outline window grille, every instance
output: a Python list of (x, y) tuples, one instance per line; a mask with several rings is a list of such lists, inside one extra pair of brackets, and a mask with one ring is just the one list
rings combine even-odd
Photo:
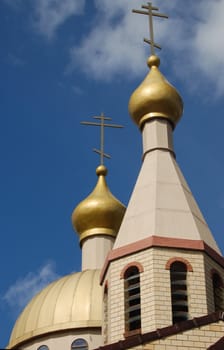
[(187, 281), (187, 268), (185, 264), (181, 262), (177, 261), (171, 265), (170, 272), (171, 288), (172, 310), (172, 314), (173, 324), (179, 322), (184, 321), (188, 319), (188, 304)]
[(131, 331), (142, 328), (141, 327), (141, 314), (140, 291), (140, 276), (138, 268), (135, 266), (130, 266), (126, 271), (124, 275), (124, 285), (125, 307), (125, 327), (126, 331)]

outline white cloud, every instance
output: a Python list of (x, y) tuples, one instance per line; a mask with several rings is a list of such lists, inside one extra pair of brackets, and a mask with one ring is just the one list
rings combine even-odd
[(25, 61), (18, 56), (12, 53), (8, 53), (7, 59), (8, 63), (14, 66), (18, 66), (17, 67), (25, 65)]
[[(162, 55), (162, 63), (168, 67), (179, 79), (193, 91), (200, 91), (207, 86), (218, 96), (224, 95), (224, 82), (222, 78), (224, 71), (224, 46), (222, 42), (224, 35), (224, 23), (223, 19), (224, 7), (224, 0), (187, 0), (175, 0), (169, 1), (157, 0), (156, 4), (161, 11), (169, 15), (169, 20), (154, 18), (155, 41), (163, 47)], [(92, 18), (87, 14), (84, 20), (88, 20), (90, 30), (80, 39), (80, 43), (73, 46), (70, 51), (69, 63), (66, 71), (70, 72), (75, 69), (79, 69), (93, 79), (105, 80), (116, 79), (119, 75), (128, 79), (142, 76), (147, 69), (145, 63), (149, 48), (142, 41), (143, 37), (149, 37), (147, 17), (131, 13), (132, 8), (140, 8), (141, 4), (138, 0), (94, 0), (95, 9), (92, 13)], [(84, 7), (88, 5), (88, 1), (84, 0), (28, 0), (32, 7), (34, 26), (37, 32), (50, 39), (54, 36), (58, 28), (72, 15), (79, 15), (84, 12)], [(9, 4), (25, 4), (20, 0), (3, 0)]]
[[(224, 6), (224, 0), (189, 0), (186, 6), (184, 0), (163, 1), (157, 0), (160, 11), (169, 14), (169, 20), (155, 19), (155, 41), (162, 45), (167, 55), (165, 61), (169, 63), (171, 70), (184, 82), (190, 82), (192, 88), (197, 89), (199, 83), (204, 86), (205, 79), (216, 87), (218, 94), (224, 94), (224, 81), (222, 77), (224, 70), (224, 47), (221, 42), (224, 35), (224, 24), (223, 20)], [(74, 46), (70, 53), (70, 70), (78, 67), (93, 78), (102, 80), (114, 78), (120, 74), (132, 79), (147, 69), (144, 65), (147, 56), (145, 52), (147, 48), (140, 40), (144, 37), (148, 37), (148, 25), (146, 16), (142, 16), (130, 13), (132, 8), (140, 8), (139, 1), (135, 0), (95, 0), (96, 12), (92, 29), (81, 42), (79, 46)]]
[(19, 311), (28, 303), (31, 298), (48, 284), (54, 280), (59, 277), (54, 270), (54, 265), (52, 262), (48, 262), (48, 263), (39, 269), (36, 273), (30, 272), (24, 277), (19, 279), (11, 286), (7, 290), (2, 298), (2, 300), (8, 304), (13, 310)]
[(38, 33), (42, 35), (48, 39), (52, 39), (60, 26), (70, 17), (74, 15), (80, 15), (84, 12), (85, 0), (3, 0), (5, 3), (15, 10), (28, 9), (28, 14), (32, 19), (33, 29)]
[(72, 85), (72, 90), (74, 93), (74, 94), (79, 96), (83, 95), (84, 92), (79, 86), (75, 85), (73, 87)]
[(56, 31), (70, 16), (75, 15), (79, 15), (83, 12), (85, 1), (86, 0), (35, 0), (34, 4), (34, 28), (41, 34), (50, 39), (53, 37)]
[[(142, 42), (144, 37), (149, 38), (149, 25), (147, 16), (142, 16), (132, 13), (131, 9), (135, 8), (140, 10), (139, 1), (135, 0), (116, 0), (112, 1), (108, 0), (95, 0), (96, 12), (96, 17), (90, 32), (79, 45), (72, 48), (70, 54), (70, 70), (79, 66), (85, 73), (90, 75), (94, 78), (103, 80), (125, 74), (127, 78), (132, 78), (140, 75), (148, 69), (144, 63), (150, 52), (148, 45)], [(190, 14), (193, 10), (189, 4), (184, 11), (179, 11), (180, 18), (176, 15), (172, 20), (173, 23), (164, 19), (160, 19), (156, 18), (154, 22), (155, 38), (156, 42), (167, 48), (177, 48), (180, 52), (180, 47), (184, 47), (186, 52), (187, 44), (191, 40), (186, 37), (190, 30), (186, 30), (190, 22), (184, 22), (183, 16), (186, 12)], [(158, 4), (164, 12), (169, 14), (175, 12), (179, 4), (177, 0), (165, 3), (160, 0)]]
[(85, 73), (90, 75), (97, 79), (110, 79), (112, 76), (125, 73), (132, 76), (138, 75), (142, 68), (142, 63), (145, 59), (145, 49), (139, 38), (143, 37), (144, 29), (144, 24), (135, 17), (131, 12), (132, 5), (136, 4), (136, 0), (125, 0), (121, 1), (117, 0), (112, 1), (108, 0), (100, 1), (100, 0), (95, 1), (97, 10), (97, 14), (94, 22), (92, 31), (88, 34), (82, 42), (79, 47), (76, 46), (71, 49), (71, 55), (70, 68), (74, 68), (79, 64)]
[(223, 77), (224, 73), (224, 47), (223, 43), (224, 31), (224, 22), (223, 18), (224, 8), (224, 0), (213, 0), (212, 2), (210, 1), (202, 2), (200, 7), (201, 15), (201, 21), (197, 25), (196, 29), (196, 33), (194, 41), (194, 52), (197, 60), (196, 63), (198, 69), (200, 69), (207, 78), (210, 79), (215, 86), (218, 94), (224, 94), (224, 81)]

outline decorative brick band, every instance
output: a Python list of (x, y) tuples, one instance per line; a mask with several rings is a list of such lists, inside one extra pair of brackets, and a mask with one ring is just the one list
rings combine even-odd
[(222, 267), (224, 267), (224, 259), (219, 253), (209, 246), (202, 240), (192, 240), (176, 238), (170, 238), (158, 236), (151, 236), (147, 238), (127, 245), (113, 250), (109, 252), (102, 270), (100, 280), (101, 284), (102, 284), (106, 273), (109, 266), (110, 262), (137, 252), (153, 247), (176, 248), (178, 249), (202, 251), (206, 253)]
[[(204, 316), (198, 317), (185, 321), (166, 327), (158, 329), (157, 330), (142, 334), (138, 334), (128, 337), (124, 340), (119, 341), (114, 343), (102, 346), (94, 350), (126, 350), (147, 344), (151, 342), (171, 336), (177, 334), (182, 334), (186, 331), (195, 329), (204, 326), (220, 321), (224, 321), (224, 313), (219, 311)], [(219, 350), (224, 348), (222, 347), (215, 346), (224, 344), (224, 336), (214, 345), (208, 348), (213, 350)]]
[(126, 272), (128, 268), (133, 267), (137, 267), (140, 273), (144, 271), (144, 270), (143, 266), (138, 262), (134, 261), (132, 262), (127, 264), (122, 270), (120, 274), (120, 279), (124, 279), (125, 272)]
[(187, 271), (193, 272), (193, 270), (192, 266), (189, 262), (189, 261), (181, 257), (174, 257), (170, 259), (169, 259), (166, 264), (165, 268), (166, 270), (170, 270), (171, 265), (175, 262), (181, 262), (185, 264), (187, 268)]

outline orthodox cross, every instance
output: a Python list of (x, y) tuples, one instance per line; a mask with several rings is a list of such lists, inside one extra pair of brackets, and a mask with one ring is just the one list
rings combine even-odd
[(157, 44), (154, 41), (153, 21), (153, 16), (164, 18), (168, 18), (168, 16), (167, 15), (155, 12), (153, 11), (158, 11), (159, 9), (158, 7), (154, 7), (151, 2), (148, 2), (147, 5), (142, 5), (141, 7), (142, 9), (146, 9), (148, 11), (140, 10), (132, 10), (132, 12), (145, 15), (148, 15), (149, 19), (149, 27), (150, 39), (148, 39), (144, 38), (144, 42), (148, 43), (150, 45), (151, 49), (151, 55), (154, 55), (155, 53), (155, 48), (161, 49), (161, 47)]
[(93, 118), (101, 121), (99, 122), (88, 122), (84, 121), (80, 123), (84, 125), (96, 126), (100, 126), (100, 150), (94, 148), (93, 151), (100, 155), (100, 163), (102, 166), (104, 162), (104, 158), (111, 158), (110, 155), (105, 153), (104, 150), (104, 129), (105, 127), (116, 128), (123, 128), (123, 126), (121, 125), (111, 124), (107, 122), (112, 120), (112, 118), (106, 117), (102, 112), (100, 116), (94, 116)]

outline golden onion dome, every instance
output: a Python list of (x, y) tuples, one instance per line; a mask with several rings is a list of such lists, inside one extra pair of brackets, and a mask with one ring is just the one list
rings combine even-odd
[(77, 206), (74, 210), (72, 216), (72, 223), (74, 228), (80, 236), (80, 243), (85, 239), (90, 236), (99, 235), (108, 235), (114, 237), (116, 237), (124, 215), (125, 211), (125, 206), (118, 200), (113, 196), (108, 187), (106, 183), (105, 177), (107, 174), (107, 168), (103, 165), (99, 165), (96, 170), (96, 173), (98, 177), (98, 181), (95, 188), (92, 193)]
[(85, 270), (85, 271), (68, 275), (53, 282), (46, 287), (31, 300), (25, 308), (17, 320), (13, 329), (8, 346), (8, 348), (17, 348), (22, 343), (29, 341), (38, 336), (43, 336), (46, 334), (80, 328), (98, 327), (102, 327), (102, 288), (99, 283), (100, 275), (100, 270)]
[(133, 119), (136, 124), (137, 124), (141, 129), (145, 121), (154, 118), (164, 118), (170, 121), (174, 128), (181, 117), (183, 110), (183, 102), (180, 95), (177, 91), (165, 78), (161, 73), (158, 68), (160, 64), (160, 60), (157, 56), (153, 55), (149, 57), (147, 63), (150, 71), (144, 80), (140, 85), (133, 93), (130, 99), (129, 104), (129, 112)]

